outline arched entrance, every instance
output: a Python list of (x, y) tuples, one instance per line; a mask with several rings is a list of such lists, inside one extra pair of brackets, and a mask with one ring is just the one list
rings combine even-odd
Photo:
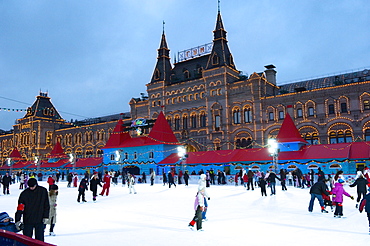
[(128, 165), (130, 166), (125, 166), (122, 168), (122, 172), (129, 173), (136, 175), (140, 175), (140, 168), (136, 166), (132, 165)]

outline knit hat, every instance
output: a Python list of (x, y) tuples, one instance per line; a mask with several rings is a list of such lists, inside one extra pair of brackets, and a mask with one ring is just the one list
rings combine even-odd
[(29, 187), (35, 187), (33, 186), (37, 185), (37, 180), (35, 178), (31, 178), (27, 181), (29, 182), (27, 183)]
[(4, 221), (6, 219), (10, 219), (11, 222), (13, 219), (14, 218), (12, 218), (7, 214), (9, 213), (3, 212), (1, 213), (0, 214), (0, 223)]
[(52, 185), (51, 185), (50, 189), (53, 190), (58, 190), (58, 186), (54, 184)]
[(345, 181), (342, 179), (338, 179), (339, 184), (340, 183), (344, 183)]

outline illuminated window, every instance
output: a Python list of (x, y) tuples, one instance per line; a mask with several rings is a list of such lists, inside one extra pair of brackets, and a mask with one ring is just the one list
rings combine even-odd
[(181, 118), (177, 117), (175, 119), (175, 130), (179, 130), (180, 128), (180, 119)]
[(233, 114), (233, 122), (234, 124), (238, 124), (242, 123), (240, 121), (240, 115), (241, 117), (239, 109), (234, 109)]
[(221, 126), (220, 117), (219, 115), (216, 115), (215, 118), (215, 130), (218, 131), (220, 130), (220, 124)]
[(341, 103), (341, 113), (347, 113), (348, 112), (347, 107), (347, 103), (343, 102), (345, 103)]
[(245, 123), (249, 123), (252, 122), (252, 112), (250, 108), (246, 109), (244, 109), (244, 121)]
[(269, 120), (273, 121), (274, 119), (274, 113), (273, 112), (269, 112)]
[(309, 107), (308, 110), (308, 116), (313, 116), (314, 114), (314, 108), (313, 107)]
[(200, 118), (200, 127), (206, 127), (206, 117), (205, 113), (201, 113)]
[(298, 108), (300, 109), (297, 109), (297, 117), (299, 118), (303, 117), (303, 115), (302, 108)]
[(284, 112), (283, 111), (279, 111), (279, 119), (284, 119)]
[(196, 115), (191, 115), (190, 119), (191, 121), (191, 128), (196, 128), (197, 126), (197, 119)]
[(363, 106), (364, 110), (369, 110), (370, 108), (370, 104), (369, 100), (364, 100), (363, 102)]
[(154, 78), (155, 80), (159, 80), (160, 78), (160, 73), (158, 69), (156, 69), (154, 74)]
[(183, 73), (184, 75), (184, 79), (189, 79), (190, 77), (190, 72), (187, 70), (186, 69)]

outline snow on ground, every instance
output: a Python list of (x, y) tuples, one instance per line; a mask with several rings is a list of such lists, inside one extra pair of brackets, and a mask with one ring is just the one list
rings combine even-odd
[[(187, 226), (194, 215), (193, 205), (198, 185), (192, 184), (187, 187), (183, 185), (170, 188), (158, 183), (153, 186), (149, 184), (136, 184), (137, 194), (129, 194), (128, 188), (121, 185), (112, 186), (108, 197), (99, 196), (96, 203), (92, 203), (92, 193), (87, 190), (86, 195), (88, 202), (83, 204), (77, 203), (77, 188), (67, 188), (64, 181), (58, 183), (59, 189), (56, 226), (54, 230), (56, 237), (46, 236), (44, 241), (61, 246), (88, 245), (201, 245), (232, 245), (236, 244), (251, 245), (310, 245), (327, 244), (339, 246), (344, 245), (368, 245), (370, 238), (366, 213), (359, 213), (355, 206), (356, 202), (347, 197), (344, 198), (344, 214), (346, 218), (337, 219), (333, 217), (333, 213), (322, 214), (316, 199), (313, 213), (308, 213), (309, 189), (301, 189), (288, 186), (288, 191), (281, 191), (281, 187), (277, 185), (277, 196), (271, 196), (268, 189), (268, 197), (262, 197), (259, 188), (252, 191), (247, 191), (241, 186), (213, 186), (207, 189), (211, 198), (209, 202), (208, 221), (203, 223), (203, 232), (191, 231)], [(17, 184), (12, 184), (10, 196), (0, 195), (0, 211), (5, 211), (14, 216), (20, 191)], [(345, 186), (346, 190), (356, 197), (356, 189)], [(42, 186), (47, 187), (46, 182), (39, 182)]]

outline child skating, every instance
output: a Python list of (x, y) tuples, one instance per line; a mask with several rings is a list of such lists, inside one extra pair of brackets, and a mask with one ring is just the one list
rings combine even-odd
[(343, 195), (350, 197), (353, 201), (354, 197), (352, 196), (344, 190), (343, 185), (344, 181), (345, 182), (343, 179), (339, 179), (337, 183), (335, 183), (334, 187), (332, 190), (333, 198), (333, 202), (334, 202), (336, 207), (335, 208), (334, 217), (339, 218), (341, 218), (343, 215), (343, 204), (342, 206), (343, 200)]

